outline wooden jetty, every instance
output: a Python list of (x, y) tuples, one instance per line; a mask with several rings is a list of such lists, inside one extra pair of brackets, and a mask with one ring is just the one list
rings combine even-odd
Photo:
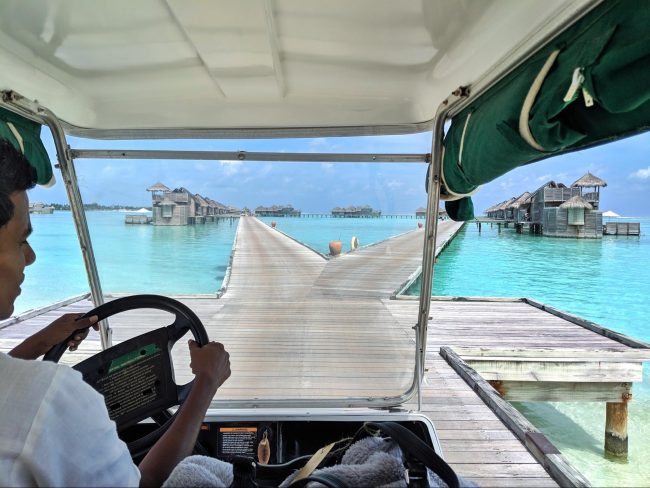
[[(526, 230), (531, 233), (536, 234), (542, 234), (542, 225), (538, 223), (522, 221), (518, 222), (512, 219), (500, 219), (485, 217), (478, 217), (473, 220), (480, 232), (483, 224), (497, 225), (500, 233), (502, 225), (505, 230), (512, 226), (517, 233), (522, 233)], [(640, 236), (640, 222), (607, 222), (597, 227), (602, 235), (631, 236)], [(557, 236), (549, 232), (544, 235), (549, 236)], [(560, 237), (565, 237), (567, 236), (557, 235)]]
[[(415, 340), (413, 326), (417, 319), (418, 301), (393, 295), (421, 264), (422, 229), (329, 260), (253, 217), (240, 218), (228, 280), (223, 295), (176, 297), (192, 308), (205, 325), (211, 338), (223, 342), (231, 353), (232, 375), (214, 399), (229, 399), (222, 404), (255, 406), (255, 400), (294, 398), (327, 400), (342, 396), (397, 396), (407, 389), (413, 377)], [(572, 468), (549, 442), (498, 394), (497, 389), (507, 398), (592, 399), (626, 405), (631, 382), (640, 380), (642, 362), (650, 358), (650, 350), (642, 343), (528, 300), (433, 298), (431, 307), (421, 411), (434, 421), (447, 461), (462, 475), (484, 486), (588, 486), (588, 481)], [(93, 306), (86, 296), (67, 302), (0, 323), (0, 348), (5, 351), (64, 312), (86, 311)], [(137, 310), (110, 318), (114, 343), (171, 322), (169, 314), (151, 310)], [(76, 352), (63, 355), (63, 362), (73, 364), (99, 350), (99, 338), (94, 331)], [(190, 378), (187, 351), (182, 341), (173, 350), (177, 382)], [(440, 227), (440, 235), (450, 239), (460, 226)]]
[(604, 235), (623, 235), (640, 236), (640, 222), (608, 222), (603, 224), (603, 231)]

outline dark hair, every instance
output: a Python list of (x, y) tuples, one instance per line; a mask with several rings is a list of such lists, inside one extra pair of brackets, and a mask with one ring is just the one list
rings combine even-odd
[(22, 153), (15, 148), (8, 140), (0, 137), (0, 227), (4, 226), (13, 217), (14, 205), (10, 198), (11, 194), (18, 191), (24, 191), (33, 188), (36, 183), (36, 171), (29, 163)]

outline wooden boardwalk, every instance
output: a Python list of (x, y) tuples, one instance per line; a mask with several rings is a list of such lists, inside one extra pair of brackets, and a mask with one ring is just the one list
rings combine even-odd
[[(387, 298), (395, 294), (421, 268), (424, 236), (424, 229), (417, 229), (395, 237), (342, 255), (330, 261), (313, 285), (313, 296)], [(438, 223), (437, 256), (463, 225), (460, 223), (449, 220)]]
[[(340, 396), (398, 396), (410, 386), (414, 364), (414, 325), (417, 319), (417, 300), (388, 298), (420, 265), (421, 248), (414, 245), (421, 230), (329, 260), (252, 218), (241, 218), (228, 286), (223, 297), (178, 297), (202, 319), (211, 338), (223, 342), (231, 354), (233, 377), (219, 390), (216, 399), (234, 399), (251, 406), (258, 401), (288, 398), (331, 399)], [(484, 486), (553, 486), (557, 485), (541, 464), (556, 454), (531, 455), (537, 444), (529, 442), (530, 426), (505, 425), (499, 410), (488, 407), (475, 384), (470, 387), (457, 363), (438, 354), (449, 347), (489, 379), (511, 381), (512, 370), (522, 375), (517, 381), (537, 380), (535, 370), (551, 347), (556, 359), (541, 366), (550, 375), (559, 375), (569, 364), (573, 383), (592, 375), (602, 383), (635, 381), (647, 352), (623, 343), (620, 337), (611, 338), (520, 300), (433, 300), (429, 327), (422, 411), (434, 421), (445, 455), (458, 472)], [(0, 348), (5, 352), (23, 338), (64, 313), (90, 310), (90, 300), (84, 299), (0, 329)], [(172, 322), (166, 313), (149, 310), (138, 310), (112, 317), (113, 341), (117, 342)], [(93, 332), (77, 352), (64, 354), (63, 362), (75, 363), (100, 349), (97, 333)], [(186, 346), (180, 342), (174, 349), (177, 383), (190, 378)], [(380, 285), (364, 285), (364, 278), (373, 284), (381, 272), (400, 276), (380, 281)], [(418, 258), (397, 251), (411, 245)], [(515, 385), (510, 393), (522, 394), (524, 385)], [(363, 285), (376, 291), (374, 296), (365, 296)], [(345, 271), (345, 263), (356, 267), (354, 274)], [(589, 389), (581, 393), (588, 397), (594, 393)], [(340, 284), (336, 286), (337, 268)]]
[(324, 268), (328, 261), (316, 252), (278, 232), (254, 217), (241, 217), (238, 226), (229, 280), (226, 286), (227, 292), (223, 297), (229, 300), (245, 299), (280, 299), (285, 298), (297, 302), (309, 293), (313, 284)]

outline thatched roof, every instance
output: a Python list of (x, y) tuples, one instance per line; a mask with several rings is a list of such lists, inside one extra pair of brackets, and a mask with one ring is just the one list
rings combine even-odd
[(160, 191), (167, 192), (171, 190), (163, 184), (159, 182), (158, 182), (145, 190), (148, 191), (152, 191), (152, 192), (156, 191)]
[(504, 201), (491, 206), (491, 207), (485, 210), (486, 214), (488, 212), (493, 212), (499, 210), (500, 207), (508, 201)]
[(603, 180), (595, 176), (588, 171), (586, 174), (572, 184), (571, 187), (606, 187), (607, 183)]
[(496, 209), (497, 210), (504, 210), (510, 207), (512, 203), (516, 200), (516, 197), (513, 197), (499, 205)]
[(580, 208), (589, 209), (589, 210), (593, 209), (592, 205), (579, 195), (576, 195), (560, 205), (560, 208)]
[(198, 202), (200, 207), (205, 207), (209, 206), (209, 204), (207, 200), (205, 198), (198, 194), (193, 195)]
[(513, 208), (517, 209), (524, 205), (531, 195), (531, 194), (527, 191), (523, 193), (510, 204), (508, 208)]
[(420, 207), (416, 209), (415, 213), (426, 213), (426, 208), (422, 207)]

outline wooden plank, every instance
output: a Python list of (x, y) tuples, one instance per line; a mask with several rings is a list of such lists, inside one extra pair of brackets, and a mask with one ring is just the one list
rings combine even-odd
[(478, 360), (486, 357), (492, 360), (509, 360), (515, 358), (519, 361), (533, 360), (538, 361), (553, 361), (560, 360), (566, 362), (572, 361), (577, 362), (587, 359), (616, 362), (623, 361), (627, 362), (634, 361), (644, 361), (650, 359), (650, 350), (625, 348), (620, 350), (616, 349), (589, 349), (566, 348), (558, 349), (545, 347), (537, 348), (491, 348), (483, 347), (479, 348), (461, 347), (455, 347), (454, 351), (465, 360)]
[[(389, 297), (394, 295), (417, 274), (422, 262), (423, 236), (424, 229), (414, 229), (413, 231), (364, 247), (330, 260), (325, 268), (314, 284), (312, 294), (332, 297)], [(439, 222), (437, 247), (436, 252), (440, 252), (446, 242), (459, 231), (463, 224), (451, 221)]]
[(579, 362), (568, 362), (556, 361), (550, 362), (529, 360), (520, 362), (514, 361), (471, 360), (466, 362), (487, 380), (555, 382), (602, 382), (613, 381), (615, 377), (619, 382), (629, 382), (642, 381), (642, 373), (643, 363), (585, 361)]
[(446, 457), (448, 453), (457, 451), (464, 452), (489, 451), (508, 452), (528, 452), (527, 448), (518, 439), (506, 440), (500, 440), (497, 442), (493, 440), (486, 440), (484, 439), (468, 441), (463, 439), (447, 439), (443, 444), (444, 452)]
[[(475, 390), (486, 401), (499, 417), (517, 436), (520, 440), (525, 441), (531, 452), (540, 463), (553, 473), (555, 479), (563, 486), (590, 486), (587, 479), (570, 465), (562, 455), (539, 447), (540, 443), (539, 438), (544, 439), (543, 434), (530, 423), (525, 417), (499, 396), (497, 392), (476, 372), (449, 348), (442, 348), (441, 353), (448, 361), (451, 366), (472, 385)], [(488, 471), (484, 469), (484, 473)]]
[(599, 402), (620, 402), (624, 395), (630, 393), (631, 383), (578, 383), (556, 382), (527, 382), (505, 381), (495, 386), (504, 399), (510, 401), (576, 401)]
[(557, 487), (558, 485), (554, 480), (549, 477), (544, 477), (534, 478), (518, 476), (519, 477), (501, 477), (497, 478), (483, 477), (474, 476), (476, 477), (469, 478), (481, 487), (502, 488), (520, 488), (524, 487), (529, 488), (538, 488)]
[[(547, 475), (545, 470), (540, 464), (504, 464), (496, 463), (492, 464), (470, 463), (464, 463), (462, 464), (451, 464), (452, 467), (460, 472), (465, 476), (471, 479), (481, 477), (506, 478), (535, 477), (539, 478)], [(565, 486), (573, 486), (571, 485), (562, 485)]]
[(646, 343), (606, 328), (595, 323), (570, 314), (559, 310), (531, 299), (525, 299), (526, 303), (576, 324), (580, 326), (634, 348), (648, 349), (650, 346)]

